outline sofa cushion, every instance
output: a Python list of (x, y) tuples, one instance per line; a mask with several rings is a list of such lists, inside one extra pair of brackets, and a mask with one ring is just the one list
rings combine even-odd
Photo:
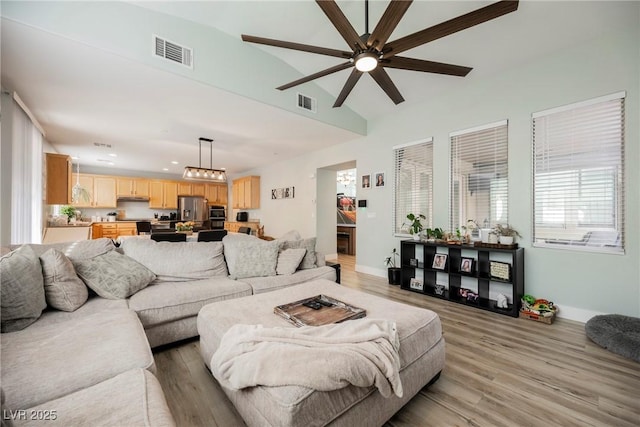
[(2, 333), (22, 330), (37, 320), (46, 306), (42, 272), (39, 259), (31, 247), (23, 246), (0, 258), (0, 271), (1, 289), (0, 293), (1, 305), (1, 329)]
[(283, 241), (288, 241), (301, 240), (302, 237), (301, 237), (300, 233), (296, 230), (290, 230), (280, 237), (278, 240)]
[(240, 279), (249, 277), (276, 276), (276, 267), (279, 249), (279, 243), (277, 240), (271, 241), (265, 241), (255, 237), (238, 234), (231, 234), (223, 238), (224, 251), (225, 257), (229, 271), (230, 278), (235, 279)]
[(316, 263), (317, 259), (315, 250), (316, 244), (316, 237), (307, 239), (288, 241), (280, 241), (280, 246), (281, 250), (294, 249), (298, 248), (302, 248), (306, 249), (306, 253), (303, 259), (298, 268), (301, 269), (307, 269), (316, 268)]
[(114, 251), (110, 251), (92, 258), (79, 260), (74, 262), (77, 273), (84, 282), (101, 297), (109, 299), (122, 299), (134, 294), (145, 287), (155, 279), (155, 275), (147, 268), (133, 259), (127, 256)]
[[(81, 321), (73, 320), (27, 328), (21, 331), (0, 335), (2, 351), (2, 386), (6, 394), (6, 407), (13, 409), (26, 409), (49, 401), (99, 383), (131, 369), (139, 368), (155, 370), (154, 360), (142, 326), (135, 313), (128, 309), (105, 310), (83, 317)], [(83, 308), (71, 313), (57, 312), (66, 315), (74, 315)]]
[(316, 268), (296, 271), (293, 275), (282, 275), (267, 277), (258, 277), (241, 279), (242, 281), (249, 284), (253, 290), (253, 294), (258, 294), (284, 288), (295, 285), (307, 282), (312, 280), (323, 279), (334, 281), (336, 280), (336, 270), (331, 267), (326, 266)]
[(71, 242), (44, 244), (28, 244), (35, 252), (39, 257), (51, 249), (56, 249), (61, 251), (66, 256), (73, 261), (78, 259), (91, 258), (109, 251), (117, 249), (116, 248), (112, 240), (108, 238), (98, 238), (100, 239), (84, 240)]
[[(29, 409), (28, 413), (41, 414), (49, 413), (55, 408), (56, 419), (45, 423), (48, 425), (59, 426), (142, 426), (167, 427), (175, 425), (174, 421), (159, 383), (155, 376), (146, 370), (140, 369), (133, 369), (95, 385), (60, 398)], [(16, 420), (15, 427), (30, 426), (42, 426), (44, 421), (26, 416), (27, 420)]]
[(44, 281), (44, 286), (46, 301), (48, 305), (56, 309), (64, 311), (74, 311), (84, 304), (88, 298), (88, 292), (87, 288), (80, 278), (77, 276), (72, 263), (63, 253), (56, 249), (50, 249), (40, 257)]
[(242, 296), (251, 295), (251, 288), (248, 284), (231, 280), (225, 277), (215, 277), (213, 278), (188, 282), (168, 282), (156, 283), (151, 285), (132, 296), (129, 301), (129, 307), (136, 312), (145, 328), (164, 323), (190, 317), (195, 317), (203, 306), (212, 302), (236, 298)]
[(223, 247), (221, 242), (158, 242), (148, 239), (135, 238), (124, 240), (121, 247), (123, 253), (131, 257), (148, 268), (156, 274), (156, 282), (165, 282), (186, 281), (209, 278), (215, 276), (227, 276), (227, 269), (223, 253)]
[(277, 265), (276, 270), (278, 275), (289, 275), (295, 273), (306, 253), (306, 249), (302, 248), (296, 249), (286, 249), (279, 252), (277, 261)]

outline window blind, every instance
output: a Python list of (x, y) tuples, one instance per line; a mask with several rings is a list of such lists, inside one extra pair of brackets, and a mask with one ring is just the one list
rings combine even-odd
[(393, 230), (394, 234), (408, 234), (408, 229), (402, 225), (407, 221), (406, 216), (410, 213), (425, 215), (426, 219), (422, 222), (425, 227), (431, 227), (432, 221), (432, 199), (433, 138), (394, 147), (395, 163), (394, 198), (394, 207)]
[(532, 114), (533, 138), (533, 187), (534, 207), (533, 244), (536, 246), (619, 253), (624, 253), (624, 103), (625, 93), (621, 92), (587, 101)]
[(475, 220), (480, 227), (488, 228), (498, 224), (508, 224), (508, 123), (506, 120), (475, 128), (450, 133), (450, 204), (450, 230), (466, 225), (468, 220)]

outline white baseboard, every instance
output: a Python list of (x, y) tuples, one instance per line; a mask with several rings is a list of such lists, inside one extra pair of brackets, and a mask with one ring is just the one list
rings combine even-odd
[(597, 315), (601, 315), (605, 313), (573, 307), (559, 303), (557, 303), (559, 308), (557, 314), (558, 318), (562, 318), (566, 319), (580, 322), (585, 323), (591, 318)]
[(338, 258), (338, 254), (336, 253), (332, 253), (334, 254), (329, 254), (325, 255), (325, 261), (328, 260), (334, 260)]
[(379, 269), (367, 266), (360, 265), (356, 264), (355, 267), (355, 271), (358, 272), (375, 276), (385, 278), (389, 277), (388, 276), (387, 269)]

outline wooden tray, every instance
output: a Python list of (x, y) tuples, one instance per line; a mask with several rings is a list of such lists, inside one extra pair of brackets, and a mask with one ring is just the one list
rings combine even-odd
[(555, 320), (557, 313), (557, 308), (554, 308), (552, 316), (548, 316), (546, 317), (530, 311), (522, 309), (520, 309), (519, 313), (519, 317), (528, 319), (536, 321), (547, 324), (552, 324)]
[[(331, 297), (322, 294), (287, 304), (278, 306), (274, 308), (274, 313), (284, 318), (288, 321), (296, 326), (317, 326), (342, 322), (348, 320), (361, 318), (366, 316), (366, 310), (349, 305)], [(305, 303), (320, 300), (332, 304), (328, 307), (324, 306), (318, 310), (302, 305)]]

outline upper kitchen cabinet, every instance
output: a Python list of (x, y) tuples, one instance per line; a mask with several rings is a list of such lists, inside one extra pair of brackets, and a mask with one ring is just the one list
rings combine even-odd
[(178, 182), (170, 181), (150, 181), (149, 186), (149, 208), (154, 209), (177, 209)]
[(178, 196), (199, 196), (206, 197), (205, 184), (203, 183), (196, 183), (184, 182), (180, 181), (182, 182), (178, 182)]
[(191, 195), (194, 196), (199, 196), (206, 197), (206, 184), (202, 183), (192, 183), (191, 186)]
[(72, 164), (70, 156), (61, 154), (46, 153), (45, 162), (46, 160), (46, 189), (45, 204), (67, 204), (71, 203), (72, 191)]
[(116, 177), (116, 192), (118, 197), (149, 197), (149, 179), (126, 177)]
[(260, 208), (260, 176), (247, 176), (233, 180), (232, 186), (233, 200), (233, 209), (256, 209)]
[(207, 200), (209, 205), (223, 205), (223, 206), (227, 204), (227, 196), (228, 188), (226, 184), (215, 184), (206, 184), (205, 192), (206, 190), (205, 196)]
[(115, 208), (117, 203), (116, 190), (116, 178), (111, 176), (80, 174), (79, 179), (77, 174), (73, 174), (72, 178), (73, 182), (78, 182), (81, 188), (85, 190), (89, 200), (81, 197), (72, 204), (77, 207), (106, 208)]

